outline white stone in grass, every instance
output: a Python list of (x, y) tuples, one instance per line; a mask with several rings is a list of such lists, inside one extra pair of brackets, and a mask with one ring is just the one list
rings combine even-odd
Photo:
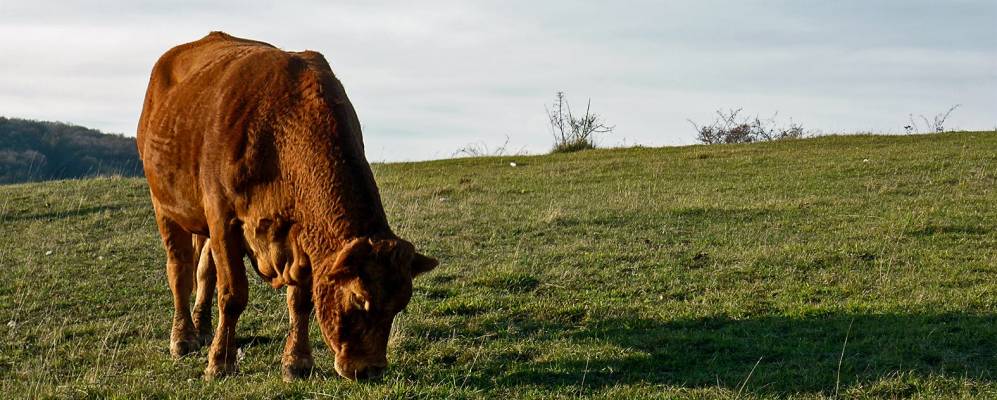
[(864, 164), (865, 163), (867, 163), (871, 160), (867, 159), (863, 159)]
[(509, 163), (510, 167), (517, 167), (517, 163), (513, 162), (511, 162)]
[(46, 251), (45, 254), (47, 256), (51, 255), (52, 253), (53, 255), (53, 251), (49, 250), (50, 251)]

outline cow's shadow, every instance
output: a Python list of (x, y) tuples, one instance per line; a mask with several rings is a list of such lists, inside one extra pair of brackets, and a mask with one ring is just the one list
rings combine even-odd
[(237, 334), (236, 341), (237, 347), (252, 346), (271, 346), (276, 344), (280, 344), (283, 342), (283, 338), (281, 338), (270, 336), (253, 335), (239, 336)]
[[(597, 321), (565, 337), (581, 347), (615, 346), (614, 356), (595, 354), (568, 355), (547, 361), (518, 363), (490, 366), (504, 372), (497, 383), (504, 386), (576, 386), (584, 382), (585, 388), (598, 388), (624, 383), (660, 384), (690, 387), (715, 387), (719, 385), (736, 389), (747, 379), (747, 390), (759, 393), (785, 394), (807, 392), (833, 393), (837, 384), (844, 388), (859, 382), (865, 383), (898, 373), (992, 380), (992, 372), (997, 372), (997, 332), (994, 328), (997, 317), (990, 315), (954, 314), (851, 314), (843, 313), (806, 317), (767, 316), (741, 319), (718, 317), (659, 322), (654, 320), (622, 318)], [(495, 385), (494, 381), (481, 381), (481, 385)]]

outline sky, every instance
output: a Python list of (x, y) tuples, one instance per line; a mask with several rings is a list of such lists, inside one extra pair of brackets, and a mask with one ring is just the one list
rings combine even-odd
[(344, 85), (362, 123), (368, 161), (407, 161), (447, 158), (468, 144), (493, 150), (507, 141), (507, 152), (545, 153), (553, 144), (544, 109), (561, 90), (576, 110), (587, 103), (616, 130), (598, 139), (602, 146), (665, 146), (695, 144), (696, 132), (688, 120), (708, 124), (717, 109), (743, 108), (743, 113), (767, 118), (778, 112), (779, 125), (793, 122), (823, 133), (902, 133), (911, 115), (931, 117), (961, 103), (945, 124), (948, 129), (989, 130), (997, 127), (997, 0), (888, 0), (570, 1), (222, 1), (214, 2), (123, 0), (93, 1), (40, 1), (0, 0), (0, 116), (61, 121), (134, 136), (150, 71), (158, 56), (174, 45), (194, 41), (215, 30), (262, 41), (290, 51), (309, 49), (323, 53)]

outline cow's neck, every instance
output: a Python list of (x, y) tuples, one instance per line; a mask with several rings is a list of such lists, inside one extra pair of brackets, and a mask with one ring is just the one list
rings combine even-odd
[(356, 147), (351, 140), (335, 140), (328, 149), (329, 156), (304, 165), (296, 181), (295, 206), (298, 222), (304, 229), (306, 245), (311, 256), (330, 255), (354, 238), (361, 237), (378, 238), (392, 235), (371, 170), (361, 150)]

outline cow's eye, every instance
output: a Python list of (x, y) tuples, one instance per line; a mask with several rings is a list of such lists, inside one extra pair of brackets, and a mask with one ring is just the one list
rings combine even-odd
[(359, 310), (370, 311), (370, 306), (371, 306), (370, 302), (359, 295), (355, 294), (351, 294), (351, 302), (353, 307)]

